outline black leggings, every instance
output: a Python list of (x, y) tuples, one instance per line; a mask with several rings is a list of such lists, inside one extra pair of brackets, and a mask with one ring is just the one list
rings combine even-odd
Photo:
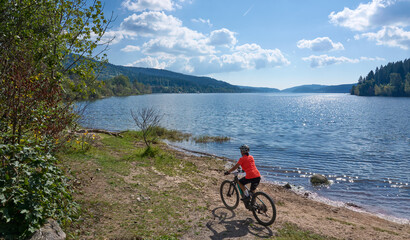
[(260, 182), (261, 178), (259, 177), (250, 179), (246, 179), (245, 177), (242, 178), (238, 181), (243, 185), (250, 183), (251, 183), (251, 186), (250, 191), (253, 192), (255, 191)]

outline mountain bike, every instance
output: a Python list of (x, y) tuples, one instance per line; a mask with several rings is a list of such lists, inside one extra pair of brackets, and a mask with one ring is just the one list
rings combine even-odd
[[(248, 201), (244, 200), (245, 207), (252, 212), (255, 218), (261, 225), (266, 226), (273, 224), (276, 218), (276, 208), (274, 202), (269, 195), (263, 192), (257, 192), (253, 194), (249, 191), (249, 187), (245, 186), (246, 190), (250, 193), (250, 197)], [(241, 189), (238, 184), (238, 174), (245, 171), (241, 170), (238, 170), (232, 173), (234, 177), (233, 181), (227, 180), (223, 181), (220, 187), (220, 195), (223, 203), (227, 209), (232, 210), (238, 207), (239, 203), (239, 192), (243, 200), (245, 199), (245, 195)]]

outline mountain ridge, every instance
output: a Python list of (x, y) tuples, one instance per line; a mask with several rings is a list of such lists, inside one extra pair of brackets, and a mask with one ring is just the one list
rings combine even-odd
[(118, 76), (123, 75), (129, 78), (131, 82), (137, 81), (151, 87), (153, 93), (236, 93), (271, 93), (275, 92), (296, 93), (349, 93), (354, 84), (330, 85), (322, 85), (314, 84), (297, 86), (281, 90), (275, 88), (263, 87), (257, 87), (233, 85), (224, 81), (218, 80), (210, 77), (189, 75), (162, 69), (148, 68), (116, 65), (109, 63), (105, 63), (104, 67), (100, 73), (98, 79), (103, 81)]

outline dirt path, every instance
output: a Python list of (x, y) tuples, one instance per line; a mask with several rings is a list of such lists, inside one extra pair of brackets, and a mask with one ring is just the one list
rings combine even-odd
[[(183, 236), (183, 239), (245, 239), (274, 238), (279, 235), (279, 231), (285, 227), (291, 225), (307, 231), (331, 238), (342, 239), (356, 239), (360, 240), (369, 239), (397, 239), (406, 240), (410, 239), (410, 225), (394, 223), (370, 214), (351, 210), (344, 207), (336, 207), (328, 205), (312, 200), (307, 197), (299, 195), (281, 186), (265, 183), (261, 183), (257, 190), (267, 192), (275, 200), (277, 211), (277, 217), (275, 223), (271, 226), (265, 227), (257, 223), (251, 212), (247, 210), (241, 201), (238, 208), (232, 211), (225, 208), (219, 196), (219, 187), (221, 182), (225, 179), (229, 179), (232, 177), (223, 177), (222, 172), (218, 171), (213, 171), (209, 173), (213, 176), (221, 178), (217, 186), (212, 186), (211, 190), (206, 192), (204, 198), (208, 199), (210, 203), (208, 214), (208, 221), (205, 226), (198, 233), (198, 229), (193, 229), (187, 234)], [(199, 157), (190, 157), (194, 162), (201, 161)]]
[(213, 189), (206, 198), (214, 199), (209, 212), (210, 219), (200, 234), (191, 232), (184, 236), (183, 239), (248, 239), (273, 238), (278, 235), (278, 230), (289, 224), (293, 224), (302, 229), (318, 234), (339, 239), (401, 239), (405, 240), (410, 239), (410, 225), (400, 224), (394, 223), (366, 213), (362, 213), (354, 211), (341, 207), (334, 207), (308, 199), (282, 187), (264, 183), (258, 188), (272, 196), (276, 204), (277, 210), (277, 218), (274, 224), (269, 227), (265, 227), (258, 224), (251, 213), (240, 203), (239, 207), (232, 211), (225, 208), (222, 203), (217, 188)]

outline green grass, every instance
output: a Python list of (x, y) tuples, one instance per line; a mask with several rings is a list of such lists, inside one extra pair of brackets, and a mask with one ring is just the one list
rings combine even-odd
[[(141, 139), (140, 132), (122, 132), (122, 138), (98, 133), (98, 139), (87, 150), (83, 150), (78, 142), (72, 141), (67, 148), (60, 152), (59, 158), (66, 168), (71, 170), (74, 178), (78, 178), (85, 184), (94, 184), (89, 182), (90, 176), (101, 178), (106, 182), (106, 187), (103, 186), (102, 195), (95, 195), (88, 193), (80, 186), (76, 193), (75, 198), (82, 207), (80, 219), (70, 227), (66, 227), (66, 232), (70, 239), (80, 239), (91, 234), (96, 238), (117, 237), (115, 233), (120, 229), (123, 238), (175, 239), (179, 238), (192, 227), (184, 218), (189, 215), (196, 212), (204, 212), (206, 201), (199, 203), (194, 199), (190, 199), (190, 195), (200, 197), (201, 193), (199, 188), (194, 188), (192, 183), (184, 182), (177, 184), (170, 182), (172, 187), (168, 188), (158, 188), (156, 184), (160, 182), (166, 183), (166, 177), (176, 177), (199, 181), (197, 174), (199, 170), (195, 164), (189, 161), (177, 158), (170, 152), (166, 152), (158, 146), (153, 146), (146, 148), (137, 143)], [(138, 175), (130, 177), (130, 173), (137, 170)], [(124, 203), (121, 199), (130, 199), (131, 194), (134, 198)], [(95, 233), (95, 228), (102, 228), (101, 232)], [(124, 178), (127, 178), (133, 182), (126, 182)], [(108, 225), (101, 227), (103, 223)]]
[(230, 138), (225, 136), (212, 136), (204, 135), (206, 136), (201, 136), (193, 138), (193, 140), (197, 143), (206, 143), (215, 142), (220, 143), (230, 141)]
[(380, 232), (384, 232), (394, 235), (398, 236), (399, 234), (395, 232), (388, 230), (382, 229), (377, 227), (373, 227), (373, 229)]
[(307, 231), (300, 230), (297, 226), (293, 224), (287, 223), (283, 228), (278, 230), (279, 236), (273, 239), (278, 240), (336, 240), (336, 238), (333, 238), (320, 235)]
[(171, 141), (184, 141), (189, 140), (192, 135), (187, 133), (185, 133), (175, 130), (169, 130), (165, 128), (161, 127), (156, 127), (154, 131), (157, 135), (159, 137), (163, 139), (167, 139)]
[(355, 224), (351, 223), (341, 220), (329, 217), (325, 218), (328, 220), (337, 222), (345, 225), (356, 226)]
[(115, 137), (107, 135), (102, 134), (98, 135), (102, 137), (101, 142), (109, 149), (118, 152), (123, 153), (121, 152), (127, 153), (131, 152), (136, 149), (135, 146), (135, 142), (141, 140), (142, 138), (140, 132), (132, 131), (128, 131), (121, 134), (124, 137)]

